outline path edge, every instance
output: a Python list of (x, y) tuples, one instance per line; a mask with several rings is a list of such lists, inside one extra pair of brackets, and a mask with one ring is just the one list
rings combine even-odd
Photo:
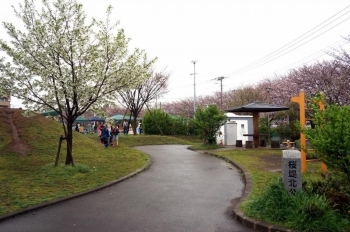
[(92, 189), (85, 190), (85, 191), (74, 194), (56, 199), (25, 208), (0, 216), (0, 222), (20, 215), (26, 213), (39, 209), (47, 207), (65, 201), (79, 197), (95, 192), (101, 190), (128, 179), (133, 177), (148, 169), (152, 164), (153, 162), (152, 158), (147, 154), (143, 154), (147, 156), (147, 162), (142, 167), (127, 175), (116, 180), (111, 181)]
[(237, 221), (243, 225), (247, 227), (255, 230), (261, 232), (297, 232), (297, 231), (289, 229), (279, 226), (256, 220), (252, 218), (245, 216), (243, 212), (240, 209), (241, 204), (246, 200), (247, 200), (252, 190), (252, 181), (250, 173), (242, 166), (227, 158), (217, 154), (215, 154), (209, 151), (202, 151), (194, 150), (189, 147), (188, 149), (219, 158), (231, 164), (237, 168), (242, 173), (245, 186), (243, 193), (238, 202), (234, 207), (232, 211), (232, 217)]

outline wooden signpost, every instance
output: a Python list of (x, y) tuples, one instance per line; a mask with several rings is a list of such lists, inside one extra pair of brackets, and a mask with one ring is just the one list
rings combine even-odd
[[(299, 104), (300, 118), (300, 124), (302, 128), (304, 128), (306, 123), (305, 112), (306, 108), (305, 107), (305, 94), (304, 90), (300, 90), (299, 95), (291, 98), (291, 101)], [(302, 173), (306, 173), (306, 141), (305, 134), (301, 132), (300, 131), (300, 136), (301, 156), (301, 169)], [(323, 110), (325, 109), (324, 103), (321, 100), (318, 104), (320, 109)], [(324, 173), (327, 169), (327, 167), (322, 161), (321, 165), (321, 169)]]

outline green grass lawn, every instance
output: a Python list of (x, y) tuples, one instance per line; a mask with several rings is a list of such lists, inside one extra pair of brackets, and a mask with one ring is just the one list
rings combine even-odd
[[(251, 175), (252, 180), (253, 184), (252, 192), (250, 198), (257, 196), (273, 181), (282, 176), (280, 172), (269, 171), (267, 168), (269, 165), (263, 157), (268, 156), (274, 156), (278, 158), (282, 158), (282, 150), (270, 149), (236, 149), (234, 150), (225, 151), (215, 150), (210, 152), (216, 154), (217, 154), (230, 160), (244, 167)], [(321, 171), (320, 166), (321, 165), (319, 161), (313, 162), (307, 162), (307, 172), (303, 176), (303, 180), (319, 179)]]
[(31, 118), (24, 118), (19, 112), (16, 113), (14, 122), (18, 129), (19, 137), (32, 148), (25, 157), (11, 151), (8, 146), (11, 141), (11, 131), (5, 118), (0, 113), (0, 186), (0, 215), (15, 211), (24, 208), (55, 199), (91, 189), (125, 176), (131, 173), (145, 165), (149, 159), (147, 155), (130, 147), (131, 146), (157, 144), (192, 144), (187, 140), (173, 137), (163, 136), (145, 136), (121, 135), (119, 141), (119, 146), (106, 149), (98, 141), (97, 134), (87, 135), (74, 132), (73, 139), (73, 155), (75, 167), (68, 166), (64, 165), (66, 145), (64, 141), (62, 144), (58, 167), (54, 167), (54, 163), (58, 145), (59, 138), (63, 131), (62, 125), (56, 122), (39, 115)]
[[(248, 198), (239, 207), (245, 215), (255, 219), (255, 220), (281, 226), (299, 231), (350, 231), (350, 225), (348, 217), (346, 192), (339, 192), (339, 194), (335, 194), (334, 189), (329, 189), (331, 183), (329, 178), (326, 182), (321, 170), (321, 162), (317, 160), (311, 160), (307, 161), (306, 173), (302, 174), (303, 186), (303, 190), (294, 196), (285, 191), (283, 184), (280, 185), (282, 164), (282, 150), (272, 149), (230, 149), (232, 150), (221, 149), (211, 150), (209, 147), (208, 152), (225, 158), (243, 167), (250, 173), (252, 181), (252, 190)], [(346, 190), (347, 181), (343, 182), (333, 182), (338, 189), (340, 183), (345, 185), (340, 189)], [(202, 149), (206, 147), (198, 144), (191, 148)], [(315, 193), (315, 189), (319, 189), (322, 193)], [(333, 181), (337, 179), (342, 180), (333, 176)], [(328, 174), (335, 174), (329, 170)], [(334, 195), (326, 195), (325, 190), (329, 194)]]
[[(110, 147), (106, 150), (99, 142), (96, 134), (81, 134), (74, 131), (73, 142), (73, 155), (76, 167), (64, 166), (66, 145), (62, 144), (58, 168), (53, 166), (59, 138), (62, 133), (62, 125), (38, 115), (32, 118), (24, 118), (18, 112), (14, 122), (18, 129), (20, 138), (32, 148), (26, 157), (8, 150), (8, 146), (11, 141), (10, 136), (11, 130), (6, 122), (6, 118), (0, 114), (0, 157), (0, 215), (1, 215), (51, 200), (88, 190), (115, 180), (131, 173), (145, 165), (149, 159), (147, 155), (132, 148), (133, 146), (167, 144), (181, 144), (190, 145), (195, 150), (208, 150), (212, 153), (222, 156), (237, 163), (246, 168), (251, 175), (253, 183), (253, 189), (248, 201), (254, 198), (282, 173), (267, 171), (263, 156), (272, 156), (281, 157), (282, 150), (254, 149), (235, 149), (227, 151), (214, 150), (218, 145), (203, 146), (200, 140), (194, 137), (182, 136), (177, 137), (165, 136), (128, 135), (119, 134), (119, 147)], [(302, 177), (308, 179), (318, 178), (320, 171), (318, 162), (308, 163), (308, 173)], [(244, 212), (244, 203), (241, 208)]]

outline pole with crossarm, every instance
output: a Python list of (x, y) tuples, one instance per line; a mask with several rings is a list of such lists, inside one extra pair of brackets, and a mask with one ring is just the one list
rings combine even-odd
[(197, 62), (196, 60), (192, 60), (192, 62), (194, 65), (194, 71), (191, 75), (195, 76), (194, 77), (194, 100), (193, 104), (194, 110), (194, 114), (195, 116), (196, 108), (196, 81), (195, 77), (196, 73), (195, 70), (195, 66)]

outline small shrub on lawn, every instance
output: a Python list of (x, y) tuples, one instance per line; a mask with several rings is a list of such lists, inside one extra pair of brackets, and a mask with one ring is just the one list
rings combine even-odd
[(349, 221), (340, 214), (338, 210), (332, 208), (332, 204), (324, 195), (316, 194), (311, 194), (305, 191), (299, 191), (294, 195), (285, 190), (281, 178), (277, 181), (273, 182), (261, 195), (250, 201), (244, 206), (246, 214), (251, 217), (268, 222), (287, 226), (289, 228), (302, 231), (349, 231)]
[(334, 173), (329, 173), (325, 174), (322, 174), (322, 179), (308, 183), (306, 181), (304, 184), (303, 189), (310, 194), (315, 194), (324, 195), (329, 200), (331, 205), (333, 209), (338, 210), (342, 215), (348, 219), (350, 219), (349, 210), (350, 212), (350, 186), (348, 182), (346, 177), (342, 176), (339, 172), (338, 174)]
[(330, 202), (326, 198), (324, 195), (317, 195), (319, 194), (310, 195), (302, 191), (292, 197), (292, 203), (294, 207), (292, 214), (288, 216), (286, 223), (287, 227), (300, 231), (320, 231), (339, 232), (343, 232), (348, 231), (349, 222), (345, 219), (342, 218), (338, 211), (333, 209)]

